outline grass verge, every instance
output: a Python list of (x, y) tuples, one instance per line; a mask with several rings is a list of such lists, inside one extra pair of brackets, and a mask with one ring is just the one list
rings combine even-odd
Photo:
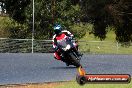
[[(95, 54), (132, 54), (132, 42), (131, 44), (130, 42), (130, 46), (121, 46), (123, 45), (115, 41), (116, 35), (115, 36), (114, 31), (109, 31), (105, 40), (101, 41), (97, 38), (95, 38), (93, 34), (86, 33), (86, 35), (82, 38), (79, 40), (79, 50), (86, 53)], [(129, 43), (125, 43), (128, 44), (129, 44)]]
[(78, 84), (74, 81), (70, 82), (63, 82), (49, 83), (35, 84), (31, 84), (17, 85), (10, 85), (0, 86), (0, 88), (132, 88), (132, 82), (128, 84), (90, 84), (80, 85)]
[(80, 85), (75, 82), (71, 82), (67, 83), (64, 83), (64, 85), (61, 85), (55, 88), (132, 88), (132, 82), (128, 84), (90, 84)]

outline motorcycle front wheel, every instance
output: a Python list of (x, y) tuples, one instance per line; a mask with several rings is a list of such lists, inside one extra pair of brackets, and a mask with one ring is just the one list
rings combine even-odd
[(72, 62), (73, 65), (77, 67), (80, 67), (81, 66), (80, 62), (76, 59), (76, 56), (72, 53), (68, 54), (70, 55)]

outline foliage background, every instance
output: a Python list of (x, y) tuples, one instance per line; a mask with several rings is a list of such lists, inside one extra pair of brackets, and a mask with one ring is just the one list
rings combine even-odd
[[(132, 1), (130, 0), (35, 0), (35, 39), (51, 39), (53, 34), (53, 26), (55, 23), (59, 23), (63, 25), (63, 28), (68, 30), (74, 33), (75, 37), (79, 39), (83, 37), (86, 33), (95, 34), (93, 35), (101, 40), (103, 40), (106, 38), (106, 34), (111, 30), (115, 32), (116, 36), (117, 37), (115, 39), (119, 42), (131, 42), (132, 40), (132, 32), (131, 28), (132, 24)], [(7, 14), (8, 14), (9, 18), (7, 17), (6, 19), (11, 21), (6, 22), (2, 20), (2, 22), (4, 22), (9, 25), (5, 25), (5, 27), (1, 27), (2, 31), (4, 29), (9, 32), (6, 36), (10, 38), (31, 38), (32, 36), (32, 23), (33, 19), (32, 18), (33, 14), (32, 13), (33, 9), (32, 4), (32, 0), (1, 0), (0, 6), (2, 7), (2, 11), (6, 10)], [(89, 29), (87, 25), (92, 25), (92, 29)]]

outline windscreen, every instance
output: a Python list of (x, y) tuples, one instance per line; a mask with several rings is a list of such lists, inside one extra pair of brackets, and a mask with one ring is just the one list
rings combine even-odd
[(65, 38), (61, 40), (57, 40), (57, 42), (60, 48), (66, 48), (66, 47), (69, 43), (71, 46), (71, 41), (67, 38)]

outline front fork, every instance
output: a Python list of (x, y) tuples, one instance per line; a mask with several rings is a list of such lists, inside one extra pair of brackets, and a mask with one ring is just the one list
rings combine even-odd
[(75, 51), (73, 51), (73, 53), (78, 61), (80, 62), (81, 58), (79, 57)]

